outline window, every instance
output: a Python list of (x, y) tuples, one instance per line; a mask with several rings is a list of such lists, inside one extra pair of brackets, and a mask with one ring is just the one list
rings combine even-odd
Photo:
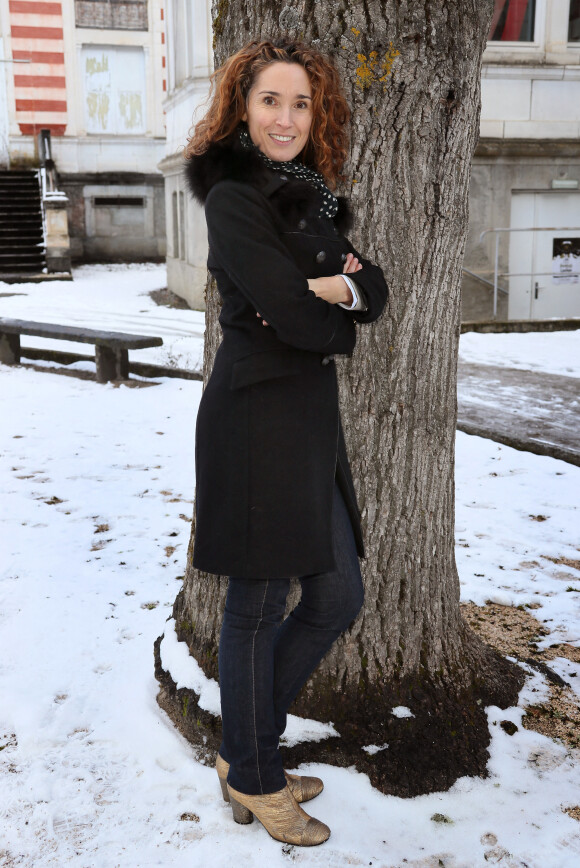
[(148, 30), (147, 11), (147, 0), (75, 0), (75, 10), (76, 26), (89, 28), (127, 30)]
[(571, 0), (570, 5), (569, 19), (568, 42), (580, 42), (580, 0)]
[(517, 42), (534, 42), (534, 36), (536, 0), (495, 0), (495, 7), (488, 37), (490, 41)]
[(179, 193), (179, 258), (185, 261), (185, 211), (184, 194), (181, 190)]
[(189, 0), (175, 0), (168, 9), (167, 27), (168, 31), (168, 51), (172, 57), (170, 79), (170, 89), (179, 86), (183, 81), (194, 73), (193, 41), (194, 37), (194, 19), (195, 13), (194, 4)]
[(172, 236), (173, 246), (172, 255), (174, 259), (186, 260), (185, 235), (185, 222), (186, 221), (184, 192), (180, 191), (179, 193), (175, 192), (172, 193)]
[(178, 259), (179, 257), (179, 226), (178, 203), (178, 196), (177, 192), (172, 192), (172, 231), (173, 248), (172, 252), (173, 258)]
[(143, 134), (146, 128), (145, 101), (145, 71), (143, 50), (139, 47), (117, 46), (91, 46), (83, 46), (82, 65), (84, 85), (86, 128), (88, 133), (123, 134)]
[(143, 197), (129, 197), (117, 196), (115, 197), (94, 197), (93, 201), (94, 207), (107, 207), (111, 206), (122, 207), (144, 207), (144, 201)]

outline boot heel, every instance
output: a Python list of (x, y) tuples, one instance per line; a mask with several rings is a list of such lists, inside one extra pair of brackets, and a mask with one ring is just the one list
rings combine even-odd
[(233, 813), (233, 817), (236, 823), (243, 824), (250, 824), (253, 820), (253, 813), (247, 808), (232, 797), (229, 798)]
[(229, 770), (229, 765), (218, 752), (216, 759), (216, 768), (221, 788), (224, 801), (230, 803), (229, 795), (227, 787), (227, 777)]
[(229, 803), (230, 799), (229, 793), (227, 787), (227, 783), (226, 779), (221, 779), (220, 777), (220, 784), (224, 801)]

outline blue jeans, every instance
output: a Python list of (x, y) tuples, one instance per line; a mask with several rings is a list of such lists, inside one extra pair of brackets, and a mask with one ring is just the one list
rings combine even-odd
[(222, 719), (222, 741), (219, 754), (230, 764), (228, 781), (234, 789), (249, 795), (274, 793), (286, 785), (278, 742), (286, 726), (287, 711), (300, 689), (337, 638), (350, 624), (362, 607), (364, 592), (352, 526), (340, 491), (335, 484), (332, 522), (335, 569), (331, 572), (300, 577), (302, 593), (299, 605), (283, 620), (290, 580), (285, 578), (262, 580), (230, 577), (220, 639), (219, 664)]

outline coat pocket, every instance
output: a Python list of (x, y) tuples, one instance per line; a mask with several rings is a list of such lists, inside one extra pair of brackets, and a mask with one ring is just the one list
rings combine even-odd
[(320, 366), (320, 360), (315, 354), (301, 355), (299, 351), (280, 349), (276, 349), (253, 353), (233, 362), (230, 384), (230, 389), (238, 389), (264, 381), (282, 377), (305, 373), (308, 370), (312, 371)]

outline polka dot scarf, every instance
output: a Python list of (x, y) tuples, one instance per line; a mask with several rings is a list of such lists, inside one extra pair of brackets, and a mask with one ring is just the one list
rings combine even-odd
[(322, 195), (323, 199), (318, 216), (333, 218), (338, 212), (338, 201), (326, 185), (322, 175), (318, 172), (305, 166), (297, 160), (287, 161), (274, 161), (261, 152), (253, 143), (246, 126), (240, 126), (239, 131), (240, 142), (244, 148), (256, 151), (267, 166), (275, 171), (290, 173), (298, 179), (311, 183)]

